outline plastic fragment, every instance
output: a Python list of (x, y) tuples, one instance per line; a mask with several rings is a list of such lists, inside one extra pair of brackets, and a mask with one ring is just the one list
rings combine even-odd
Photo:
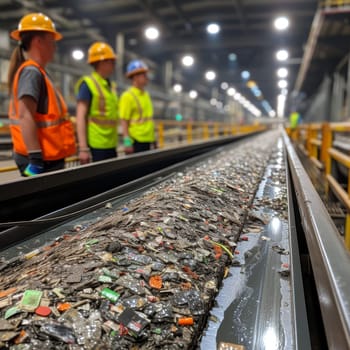
[(188, 317), (184, 318), (179, 318), (177, 322), (179, 324), (177, 325), (184, 326), (189, 326), (194, 324), (194, 321), (192, 317)]
[(155, 276), (151, 276), (149, 280), (149, 285), (153, 288), (157, 289), (161, 289), (162, 287), (162, 280), (161, 276), (157, 275), (153, 275)]
[(24, 293), (22, 298), (20, 302), (20, 308), (23, 310), (30, 312), (34, 312), (35, 309), (40, 305), (40, 301), (43, 293), (41, 291), (35, 290), (26, 290)]

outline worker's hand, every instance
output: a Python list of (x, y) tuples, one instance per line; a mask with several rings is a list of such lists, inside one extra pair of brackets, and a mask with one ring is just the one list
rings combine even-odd
[(23, 173), (24, 176), (29, 177), (34, 176), (40, 174), (44, 172), (44, 164), (41, 151), (32, 151), (34, 152), (29, 152), (28, 156), (29, 160), (29, 163), (25, 169)]
[(90, 163), (91, 159), (90, 155), (90, 151), (88, 150), (79, 150), (79, 160), (81, 165)]
[(133, 143), (132, 139), (128, 136), (124, 137), (123, 139), (124, 153), (127, 154), (132, 154), (134, 151), (133, 147)]
[(157, 141), (154, 141), (151, 145), (151, 149), (157, 149), (158, 147)]
[(134, 151), (133, 146), (129, 147), (124, 147), (124, 153), (127, 155), (134, 153)]
[(29, 177), (34, 176), (40, 174), (44, 172), (44, 167), (36, 164), (29, 163), (25, 169), (23, 174), (25, 175), (23, 176)]

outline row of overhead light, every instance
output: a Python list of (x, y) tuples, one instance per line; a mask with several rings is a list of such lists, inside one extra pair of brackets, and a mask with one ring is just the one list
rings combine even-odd
[[(261, 116), (262, 112), (249, 101), (240, 94), (232, 87), (227, 87), (227, 93), (239, 102), (255, 116)], [(281, 94), (285, 96), (287, 95), (287, 89), (288, 83), (286, 79), (288, 75), (288, 69), (282, 67), (277, 70), (277, 75), (280, 79), (278, 82), (278, 87), (282, 90)], [(150, 26), (145, 29), (144, 32), (145, 37), (149, 40), (155, 40), (159, 38), (160, 32), (156, 27)], [(286, 30), (289, 26), (289, 20), (285, 17), (280, 17), (275, 20), (274, 25), (277, 30)], [(192, 55), (187, 54), (182, 57), (181, 61), (184, 67), (192, 67), (195, 61)], [(215, 23), (209, 23), (206, 28), (207, 32), (212, 35), (218, 34), (220, 31), (220, 26)], [(282, 49), (276, 53), (277, 60), (282, 62), (287, 60), (289, 56), (288, 50)], [(263, 100), (261, 103), (266, 112), (272, 117), (276, 115), (275, 111), (271, 107), (267, 101)], [(209, 81), (214, 81), (216, 78), (216, 73), (212, 70), (205, 71), (205, 79)], [(247, 84), (250, 88), (254, 96), (259, 99), (262, 95), (260, 90), (257, 85), (251, 87)], [(73, 58), (77, 60), (80, 60), (84, 58), (84, 53), (80, 50), (74, 50), (72, 54)], [(195, 99), (198, 97), (198, 93), (194, 89), (189, 92), (190, 98)], [(243, 80), (248, 80), (250, 76), (250, 72), (244, 71), (241, 74)], [(182, 86), (179, 84), (174, 84), (174, 91), (178, 92), (182, 92)], [(229, 56), (229, 60), (234, 61), (237, 59), (236, 54), (232, 53)], [(222, 107), (220, 103), (214, 103), (218, 108)], [(210, 104), (214, 105), (213, 98)], [(222, 83), (221, 86), (225, 86), (226, 83)]]
[[(288, 83), (287, 78), (289, 73), (288, 69), (284, 67), (277, 68), (277, 76), (279, 79), (277, 83), (278, 88), (282, 90), (277, 97), (277, 115), (280, 117), (284, 117), (286, 100), (288, 92), (287, 87), (288, 89)], [(274, 25), (276, 30), (283, 31), (287, 30), (289, 26), (289, 19), (283, 16), (278, 18), (274, 21)], [(283, 62), (288, 60), (289, 56), (289, 52), (285, 49), (281, 49), (276, 53), (276, 57), (278, 61)]]
[[(232, 98), (239, 103), (252, 114), (256, 117), (260, 117), (262, 113), (259, 109), (254, 106), (253, 104), (234, 88), (224, 81), (221, 85), (221, 89), (226, 90), (227, 95)], [(223, 102), (220, 101), (213, 97), (210, 101), (211, 105), (218, 108), (220, 110), (229, 111), (229, 106), (227, 105), (224, 106)], [(176, 83), (173, 87), (173, 90), (177, 93), (181, 93), (183, 89), (181, 84)], [(192, 99), (196, 99), (198, 96), (198, 92), (195, 90), (190, 90), (188, 96)]]
[[(233, 88), (226, 83), (222, 83), (221, 86), (224, 90), (227, 90), (227, 95), (232, 97), (251, 113), (257, 117), (261, 117), (261, 111), (257, 108), (248, 100), (242, 95)], [(147, 39), (152, 40), (156, 40), (159, 36), (159, 31), (154, 27), (148, 27), (145, 31), (145, 35)], [(183, 66), (188, 67), (192, 67), (195, 61), (193, 55), (184, 55), (181, 60)], [(220, 31), (220, 26), (215, 23), (209, 23), (206, 28), (207, 32), (212, 35), (218, 34)], [(214, 98), (209, 101), (211, 105), (216, 107), (221, 110), (223, 109), (228, 111), (229, 107), (228, 105), (224, 106), (222, 102)], [(209, 81), (214, 81), (216, 78), (216, 72), (212, 70), (207, 70), (205, 73), (205, 79)], [(192, 99), (196, 99), (198, 96), (198, 92), (195, 90), (190, 90), (188, 96)], [(172, 87), (177, 94), (182, 92), (182, 84), (176, 84)], [(233, 53), (229, 55), (229, 59), (233, 61), (238, 57)]]

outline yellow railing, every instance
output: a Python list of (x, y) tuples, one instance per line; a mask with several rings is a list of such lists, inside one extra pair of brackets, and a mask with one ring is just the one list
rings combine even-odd
[[(156, 126), (158, 148), (175, 147), (180, 144), (190, 144), (196, 141), (201, 141), (224, 136), (248, 134), (251, 133), (265, 130), (266, 126), (258, 124), (250, 125), (232, 125), (223, 123), (201, 122), (183, 122), (163, 120), (155, 120)], [(79, 160), (77, 156), (66, 158), (66, 167), (69, 168), (74, 167), (79, 165)], [(17, 166), (0, 167), (0, 172), (17, 171)], [(9, 134), (8, 126), (3, 126), (0, 131), (4, 134)], [(123, 154), (123, 148), (120, 144), (118, 148), (118, 154)]]
[(158, 147), (161, 148), (172, 146), (181, 143), (191, 143), (194, 141), (199, 141), (217, 137), (251, 133), (264, 130), (266, 127), (260, 124), (250, 125), (234, 125), (216, 122), (215, 123), (209, 122), (183, 122), (163, 120), (156, 120), (156, 124)]
[[(287, 133), (297, 146), (305, 152), (316, 166), (322, 171), (324, 171), (327, 181), (325, 185), (325, 191), (327, 195), (330, 188), (346, 208), (347, 212), (345, 226), (345, 236), (344, 240), (346, 248), (350, 251), (350, 178), (349, 174), (350, 164), (350, 155), (338, 150), (334, 146), (334, 133), (350, 133), (350, 123), (323, 123), (321, 124), (305, 124), (298, 126), (294, 131), (287, 127)], [(332, 162), (335, 161), (343, 165), (348, 171), (347, 190), (343, 189), (342, 185), (338, 181), (332, 174)]]
[(324, 7), (339, 6), (350, 5), (350, 0), (323, 0), (325, 1), (321, 1), (321, 6)]

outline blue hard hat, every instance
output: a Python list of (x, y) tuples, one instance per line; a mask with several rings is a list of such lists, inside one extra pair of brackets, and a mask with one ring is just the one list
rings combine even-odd
[(128, 65), (126, 71), (126, 77), (129, 78), (136, 74), (148, 72), (148, 67), (143, 61), (139, 60), (132, 60)]

